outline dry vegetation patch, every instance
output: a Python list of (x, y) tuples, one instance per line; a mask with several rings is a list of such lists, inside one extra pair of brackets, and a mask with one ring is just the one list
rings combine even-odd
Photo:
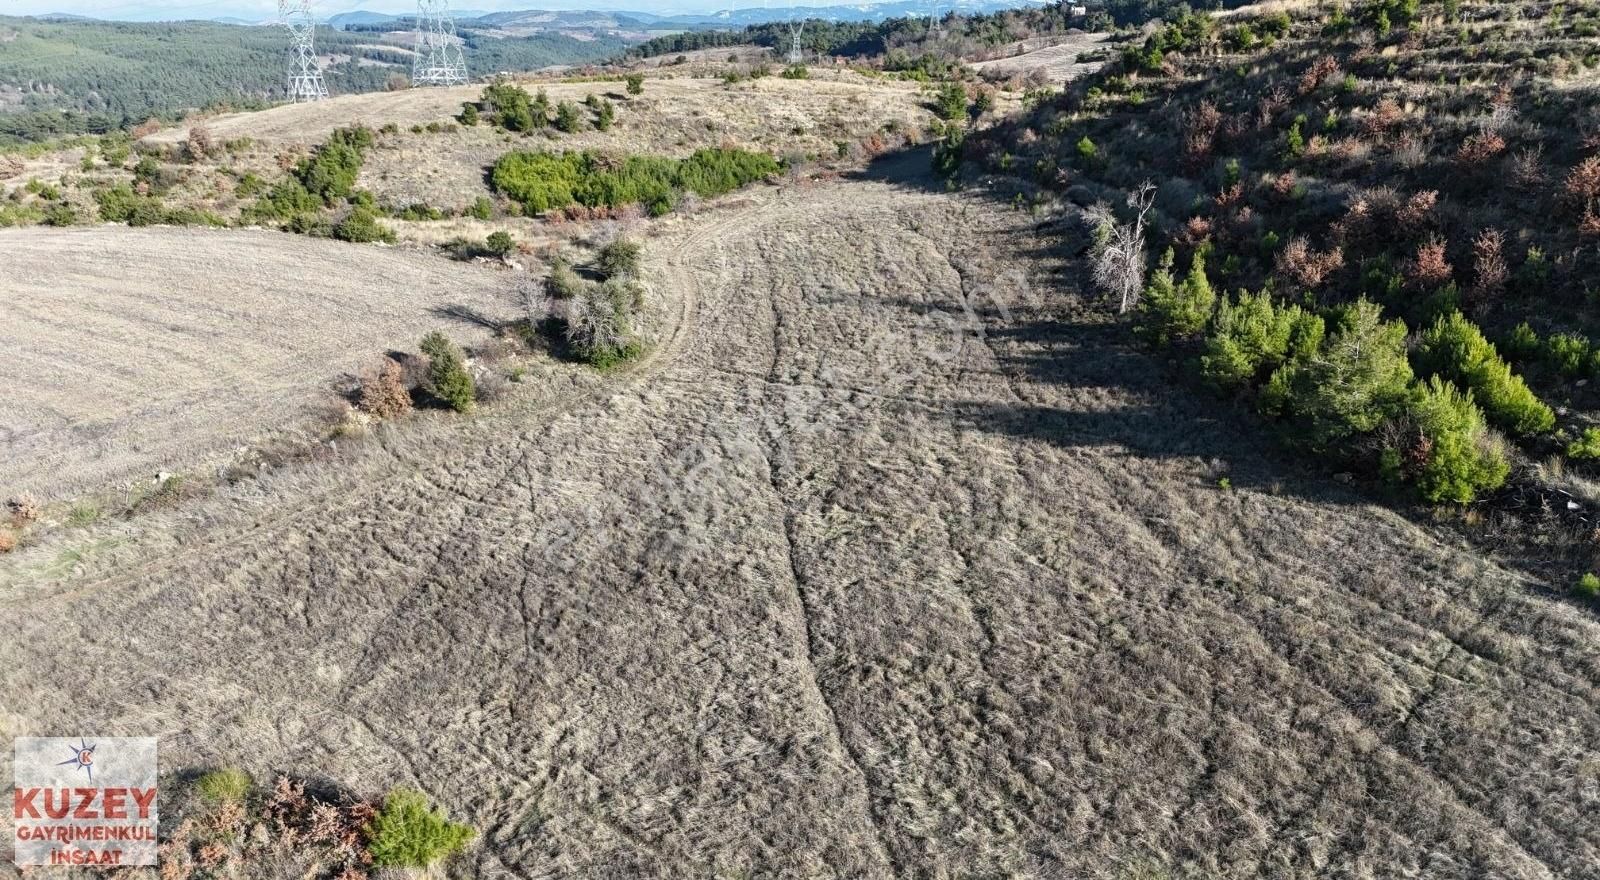
[(487, 337), (485, 327), (448, 318), (446, 310), (481, 314), (492, 322), (519, 315), (505, 274), (452, 263), (434, 255), (359, 247), (267, 232), (160, 229), (131, 230), (110, 227), (78, 230), (11, 230), (0, 233), (0, 276), (5, 278), (8, 317), (0, 331), (0, 374), (24, 378), (0, 404), (7, 453), (0, 462), (0, 486), (49, 499), (227, 460), (233, 450), (265, 434), (309, 427), (334, 380), (367, 367), (375, 352), (411, 346), (424, 330), (446, 325), (461, 340)]
[[(89, 559), (69, 582), (47, 587), (23, 563), (0, 570), (0, 590), (32, 589), (34, 601), (0, 604), (8, 714), (48, 726), (92, 703), (109, 723), (167, 729), (162, 760), (200, 767), (246, 752), (263, 766), (310, 766), (369, 791), (412, 785), (482, 832), (463, 874), (686, 876), (734, 873), (876, 877), (1003, 870), (1022, 876), (1420, 874), (1443, 877), (1582, 875), (1600, 844), (1585, 763), (1597, 738), (1595, 619), (1443, 537), (1298, 470), (1215, 417), (1215, 406), (1172, 390), (1166, 374), (1060, 284), (1064, 248), (1022, 211), (892, 184), (852, 182), (756, 193), (734, 214), (668, 220), (641, 273), (683, 319), (636, 368), (557, 408), (541, 397), (417, 431), (332, 468), (314, 463), (246, 496), (210, 498), (173, 553), (159, 523), (115, 560)], [(48, 635), (60, 652), (24, 647)], [(92, 639), (70, 623), (96, 618)]]

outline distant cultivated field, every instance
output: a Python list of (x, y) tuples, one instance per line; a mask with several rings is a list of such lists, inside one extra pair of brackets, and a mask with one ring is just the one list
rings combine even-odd
[(482, 331), (434, 312), (456, 304), (502, 318), (511, 314), (508, 275), (423, 253), (359, 246), (272, 232), (104, 227), (66, 230), (38, 228), (0, 232), (0, 293), (6, 317), (0, 323), (0, 374), (8, 378), (0, 403), (0, 494), (26, 491), (47, 499), (168, 471), (177, 472), (228, 453), (256, 436), (304, 426), (338, 376), (371, 364), (389, 347), (413, 348), (424, 330), (446, 326), (462, 340)]

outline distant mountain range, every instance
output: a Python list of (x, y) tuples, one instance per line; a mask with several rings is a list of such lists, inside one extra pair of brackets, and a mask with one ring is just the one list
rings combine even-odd
[[(666, 30), (717, 27), (736, 27), (801, 18), (835, 21), (879, 21), (891, 18), (926, 16), (935, 10), (941, 15), (953, 11), (965, 14), (982, 14), (1010, 8), (1046, 5), (1045, 0), (961, 0), (938, 3), (937, 8), (927, 0), (891, 0), (889, 2), (828, 6), (746, 7), (712, 13), (664, 15), (632, 10), (604, 11), (581, 10), (577, 11), (531, 10), (487, 13), (456, 10), (453, 14), (457, 26), (525, 29), (542, 27), (550, 29), (595, 28)], [(327, 21), (330, 26), (342, 29), (354, 26), (369, 26), (389, 22), (404, 23), (408, 16), (359, 11), (331, 16)]]
[[(458, 26), (518, 31), (597, 29), (625, 31), (729, 28), (802, 18), (841, 22), (852, 21), (879, 21), (891, 18), (927, 16), (931, 12), (944, 13), (982, 14), (1017, 7), (1045, 5), (1048, 0), (962, 0), (934, 3), (929, 0), (890, 0), (886, 2), (828, 6), (801, 6), (732, 8), (717, 12), (664, 15), (636, 10), (530, 10), (495, 12), (479, 10), (453, 10), (453, 16)], [(411, 16), (367, 11), (352, 11), (329, 16), (325, 23), (337, 29), (366, 28), (391, 22), (403, 27)], [(232, 25), (272, 25), (276, 20), (226, 15), (209, 17), (201, 20)], [(89, 16), (65, 13), (31, 16), (37, 20), (55, 22), (78, 22), (102, 20)], [(142, 16), (128, 20), (160, 20)], [(731, 6), (737, 6), (737, 0), (728, 0)]]

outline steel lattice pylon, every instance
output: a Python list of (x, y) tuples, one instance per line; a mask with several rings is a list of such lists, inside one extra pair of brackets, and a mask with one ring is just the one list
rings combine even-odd
[(418, 7), (417, 34), (412, 76), (412, 86), (466, 84), (469, 79), (463, 52), (456, 36), (454, 24), (449, 12), (448, 0), (419, 0)]
[(802, 46), (802, 36), (805, 25), (805, 19), (800, 19), (789, 23), (791, 38), (791, 46), (788, 56), (788, 60), (791, 65), (797, 65), (802, 63), (804, 59), (804, 54)]
[(319, 101), (329, 96), (314, 47), (314, 33), (315, 25), (310, 6), (312, 0), (279, 0), (279, 21), (290, 33), (293, 54), (287, 80), (287, 87), (290, 100), (296, 102)]

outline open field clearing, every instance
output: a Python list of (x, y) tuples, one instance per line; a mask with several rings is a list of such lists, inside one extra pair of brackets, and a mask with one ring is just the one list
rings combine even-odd
[[(0, 734), (25, 736), (93, 722), (103, 735), (161, 734), (163, 770), (230, 764), (331, 778), (365, 791), (416, 784), (480, 832), (453, 876), (1136, 877), (1169, 876), (1550, 878), (1587, 876), (1600, 858), (1600, 623), (1451, 540), (1302, 472), (1188, 395), (1071, 293), (1077, 270), (1026, 213), (905, 183), (850, 182), (754, 191), (737, 211), (667, 220), (645, 257), (664, 326), (652, 355), (623, 374), (534, 387), (471, 421), (425, 420), (384, 430), (343, 462), (302, 464), (181, 510), (55, 536), (0, 563)], [(114, 536), (126, 542), (95, 556), (75, 549)]]
[[(589, 128), (567, 135), (548, 128), (530, 136), (513, 135), (486, 124), (440, 132), (411, 132), (411, 126), (453, 122), (463, 103), (480, 98), (482, 85), (344, 96), (313, 104), (284, 105), (262, 112), (230, 114), (203, 123), (217, 141), (251, 137), (270, 150), (321, 143), (337, 128), (360, 123), (375, 129), (392, 122), (401, 128), (370, 154), (360, 176), (360, 186), (384, 201), (402, 205), (418, 202), (461, 209), (479, 195), (490, 195), (484, 173), (502, 155), (512, 150), (581, 150), (685, 156), (701, 148), (732, 146), (789, 156), (834, 158), (841, 142), (851, 146), (877, 133), (925, 131), (932, 115), (925, 105), (924, 87), (914, 82), (870, 80), (855, 73), (818, 70), (818, 79), (788, 80), (773, 75), (728, 85), (719, 78), (647, 79), (643, 95), (627, 96), (622, 81), (571, 83), (529, 81), (522, 84), (529, 91), (545, 90), (551, 102), (581, 102), (591, 93), (617, 102), (616, 124), (606, 132)], [(188, 127), (157, 132), (150, 141), (175, 145), (187, 138)]]
[(101, 227), (69, 230), (40, 228), (0, 232), (0, 277), (5, 279), (6, 320), (0, 324), (0, 373), (11, 380), (0, 404), (0, 490), (56, 498), (222, 460), (259, 435), (303, 428), (326, 401), (333, 379), (374, 364), (385, 349), (412, 347), (424, 331), (446, 325), (464, 341), (484, 332), (438, 313), (456, 305), (499, 319), (515, 315), (507, 274), (453, 263), (431, 254), (364, 247), (273, 232)]
[(1079, 61), (1080, 55), (1108, 48), (1111, 35), (1104, 33), (1086, 33), (1072, 36), (1055, 44), (1007, 57), (971, 63), (972, 68), (985, 75), (1030, 75), (1038, 71), (1049, 83), (1058, 85), (1064, 81), (1074, 79), (1096, 71), (1104, 64), (1104, 60), (1090, 61)]

